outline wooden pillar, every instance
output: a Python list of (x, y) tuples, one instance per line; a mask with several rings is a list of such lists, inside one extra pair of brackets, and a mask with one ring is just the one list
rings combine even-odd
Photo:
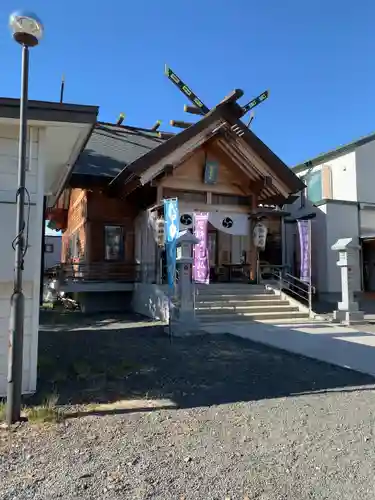
[[(250, 249), (249, 247), (250, 255), (250, 280), (254, 280), (256, 279), (257, 267), (257, 253), (256, 248), (254, 244), (253, 237), (253, 219), (251, 219), (250, 244)], [(255, 213), (256, 210), (258, 205), (258, 195), (254, 193), (251, 199), (251, 213)]]

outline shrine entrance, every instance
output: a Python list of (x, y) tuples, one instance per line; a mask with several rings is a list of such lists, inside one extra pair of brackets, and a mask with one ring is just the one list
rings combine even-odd
[(249, 264), (247, 261), (247, 250), (249, 247), (249, 236), (233, 235), (216, 228), (208, 221), (207, 230), (207, 237), (208, 255), (210, 274), (210, 282), (215, 282), (248, 281), (249, 277)]

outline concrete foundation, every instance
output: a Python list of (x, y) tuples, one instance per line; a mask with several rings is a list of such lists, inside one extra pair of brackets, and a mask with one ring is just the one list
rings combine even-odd
[(104, 291), (106, 292), (78, 292), (73, 294), (74, 299), (80, 304), (82, 312), (87, 313), (95, 313), (110, 312), (123, 313), (132, 311), (132, 291), (114, 292)]
[(363, 323), (364, 321), (364, 312), (362, 311), (349, 311), (335, 310), (333, 313), (333, 322), (347, 324), (347, 325), (355, 323)]

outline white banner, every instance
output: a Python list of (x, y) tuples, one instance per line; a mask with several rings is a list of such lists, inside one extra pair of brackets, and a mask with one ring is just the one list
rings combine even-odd
[(266, 245), (266, 241), (268, 230), (266, 226), (262, 223), (258, 222), (255, 226), (253, 232), (253, 238), (254, 246), (262, 250), (264, 250)]
[(180, 216), (180, 230), (183, 230), (194, 227), (193, 226), (194, 214), (193, 212), (189, 212), (181, 211)]
[(220, 212), (210, 212), (208, 220), (212, 225), (214, 227), (219, 230), (228, 234), (234, 235), (245, 236), (249, 234), (249, 228), (250, 226), (247, 214), (237, 214), (231, 213), (227, 214)]

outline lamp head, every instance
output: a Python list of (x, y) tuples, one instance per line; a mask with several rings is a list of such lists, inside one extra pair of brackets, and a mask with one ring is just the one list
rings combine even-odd
[(14, 39), (22, 45), (32, 47), (37, 45), (43, 36), (44, 30), (41, 20), (33, 13), (22, 11), (18, 11), (11, 14), (9, 21), (9, 25)]

